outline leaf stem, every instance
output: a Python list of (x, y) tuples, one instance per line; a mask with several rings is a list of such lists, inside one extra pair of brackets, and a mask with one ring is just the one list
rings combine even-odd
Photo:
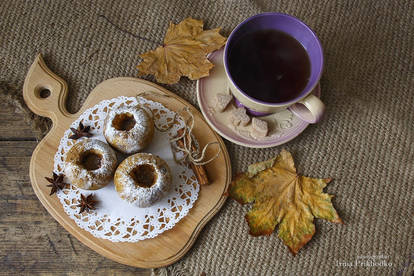
[(162, 45), (162, 43), (155, 41), (152, 40), (145, 37), (140, 36), (133, 33), (127, 30), (123, 29), (114, 23), (108, 18), (104, 15), (103, 14), (99, 14), (98, 17), (100, 17), (104, 18), (107, 22), (118, 30), (122, 32), (132, 36), (136, 38), (150, 42), (154, 44), (161, 45)]

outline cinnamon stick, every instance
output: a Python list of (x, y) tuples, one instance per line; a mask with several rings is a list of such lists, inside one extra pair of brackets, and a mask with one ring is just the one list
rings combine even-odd
[[(207, 174), (205, 169), (203, 165), (195, 165), (194, 163), (190, 162), (191, 167), (200, 185), (204, 185), (209, 184), (209, 182)], [(187, 143), (189, 138), (188, 135), (190, 134), (187, 134), (186, 137), (177, 141), (178, 146), (184, 148), (184, 140), (185, 138)], [(183, 128), (179, 130), (178, 129), (177, 136), (181, 136), (183, 134), (184, 130), (184, 128)], [(196, 147), (192, 143), (191, 147), (193, 151), (196, 151)]]

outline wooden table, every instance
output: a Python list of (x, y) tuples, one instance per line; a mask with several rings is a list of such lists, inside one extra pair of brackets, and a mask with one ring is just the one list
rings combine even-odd
[(38, 200), (32, 189), (29, 177), (29, 164), (32, 153), (37, 144), (36, 139), (29, 125), (24, 122), (22, 116), (14, 113), (14, 109), (1, 106), (0, 111), (0, 269), (0, 275), (43, 274), (55, 275), (59, 274), (70, 275), (93, 274), (100, 275), (150, 275), (150, 270), (130, 267), (116, 263), (99, 255), (79, 242), (74, 238), (50, 216)]

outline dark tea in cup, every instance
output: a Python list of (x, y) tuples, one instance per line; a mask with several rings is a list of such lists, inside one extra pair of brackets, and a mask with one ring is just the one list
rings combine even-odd
[(299, 118), (310, 123), (316, 123), (321, 119), (325, 109), (323, 102), (317, 97), (311, 93), (318, 85), (323, 69), (323, 53), (321, 44), (315, 33), (304, 23), (295, 17), (281, 13), (267, 12), (247, 18), (232, 31), (225, 46), (223, 60), (225, 72), (228, 80), (227, 84), (229, 89), (235, 98), (236, 105), (245, 108), (250, 116), (263, 116), (283, 111), (288, 109)]
[(263, 29), (247, 33), (241, 36), (229, 45), (228, 60), (228, 66), (229, 72), (233, 79), (240, 89), (244, 91), (247, 95), (258, 100), (270, 103), (281, 103), (289, 101), (298, 97), (308, 83), (311, 69), (309, 57), (302, 44), (290, 35), (284, 32), (273, 29)]

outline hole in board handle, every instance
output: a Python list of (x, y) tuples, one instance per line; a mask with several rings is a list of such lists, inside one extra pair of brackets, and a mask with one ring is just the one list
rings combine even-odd
[(50, 97), (51, 93), (52, 93), (50, 89), (46, 87), (42, 86), (35, 88), (35, 94), (37, 98), (41, 99), (45, 99), (49, 97)]
[(43, 99), (48, 98), (50, 96), (51, 92), (49, 89), (45, 88), (44, 88), (40, 90), (39, 93), (39, 97)]

